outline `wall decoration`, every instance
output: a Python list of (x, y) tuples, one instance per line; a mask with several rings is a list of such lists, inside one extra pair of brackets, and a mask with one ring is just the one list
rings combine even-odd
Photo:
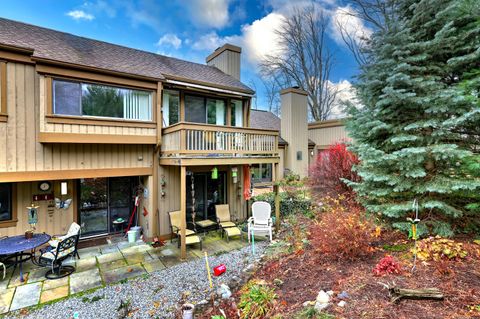
[(35, 206), (35, 205), (33, 202), (30, 207), (25, 207), (27, 208), (28, 218), (28, 223), (30, 226), (32, 230), (34, 230), (38, 221), (38, 210), (39, 206)]
[(55, 198), (55, 207), (58, 209), (65, 209), (65, 210), (69, 208), (73, 200), (71, 199), (62, 200), (58, 198)]
[(38, 184), (39, 191), (40, 190), (46, 192), (50, 190), (51, 188), (51, 183), (47, 181), (43, 181)]

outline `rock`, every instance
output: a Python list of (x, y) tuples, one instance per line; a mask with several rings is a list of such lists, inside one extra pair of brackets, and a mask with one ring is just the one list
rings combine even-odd
[(339, 307), (343, 307), (341, 308), (345, 307), (346, 303), (344, 300), (342, 300), (337, 304)]
[(329, 306), (330, 297), (325, 291), (321, 290), (317, 296), (314, 307), (316, 311), (321, 311), (325, 309)]
[(221, 284), (219, 288), (217, 290), (217, 295), (223, 299), (228, 299), (230, 298), (232, 294), (230, 288), (225, 284)]
[(276, 278), (273, 280), (273, 284), (277, 286), (282, 286), (284, 282), (282, 282), (284, 281), (278, 278)]
[(204, 299), (202, 300), (196, 304), (194, 309), (196, 314), (202, 313), (208, 308), (210, 304), (208, 300)]
[(232, 288), (230, 289), (235, 289), (239, 287), (240, 286), (242, 282), (241, 278), (237, 276), (233, 276), (230, 281), (229, 286), (230, 287)]
[(342, 300), (344, 299), (348, 299), (349, 298), (349, 294), (345, 291), (342, 291), (341, 293), (337, 295), (338, 298)]
[(314, 301), (306, 301), (303, 303), (303, 307), (309, 307), (314, 306), (316, 302)]

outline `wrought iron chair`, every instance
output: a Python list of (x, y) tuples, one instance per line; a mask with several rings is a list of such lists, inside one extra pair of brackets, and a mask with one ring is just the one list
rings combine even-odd
[(41, 265), (51, 267), (51, 269), (46, 272), (45, 277), (48, 279), (57, 279), (65, 277), (71, 274), (75, 271), (75, 267), (70, 265), (61, 265), (65, 260), (70, 257), (74, 257), (77, 253), (77, 247), (79, 236), (78, 234), (66, 238), (59, 242), (57, 247), (52, 250), (43, 252), (39, 259)]

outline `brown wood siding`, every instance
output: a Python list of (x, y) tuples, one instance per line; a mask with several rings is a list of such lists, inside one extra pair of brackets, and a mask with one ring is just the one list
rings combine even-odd
[(348, 141), (350, 140), (345, 129), (345, 126), (331, 126), (329, 127), (313, 128), (309, 128), (308, 133), (310, 139), (315, 142), (317, 149), (324, 149), (330, 145), (336, 142), (344, 141)]

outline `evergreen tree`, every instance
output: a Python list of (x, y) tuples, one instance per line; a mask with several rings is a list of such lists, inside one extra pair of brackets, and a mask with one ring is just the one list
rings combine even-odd
[[(474, 194), (480, 192), (480, 178), (461, 168), (480, 152), (479, 138), (480, 114), (479, 92), (480, 76), (480, 7), (476, 0), (405, 0), (396, 8), (399, 19), (390, 22), (390, 27), (373, 35), (369, 55), (369, 64), (363, 66), (357, 86), (362, 107), (350, 107), (351, 120), (347, 124), (350, 136), (354, 139), (353, 150), (358, 153), (361, 162), (356, 168), (363, 181), (355, 183), (350, 181), (362, 202), (369, 211), (381, 215), (391, 221), (395, 227), (406, 230), (410, 227), (405, 218), (412, 217), (412, 204), (414, 199), (418, 199), (421, 221), (419, 232), (431, 232), (450, 237), (460, 224), (459, 220), (472, 210), (468, 209)], [(474, 218), (480, 218), (477, 212)]]
[(88, 85), (82, 96), (82, 110), (83, 115), (95, 116), (110, 117), (123, 118), (123, 98), (120, 90), (115, 88), (97, 85)]

